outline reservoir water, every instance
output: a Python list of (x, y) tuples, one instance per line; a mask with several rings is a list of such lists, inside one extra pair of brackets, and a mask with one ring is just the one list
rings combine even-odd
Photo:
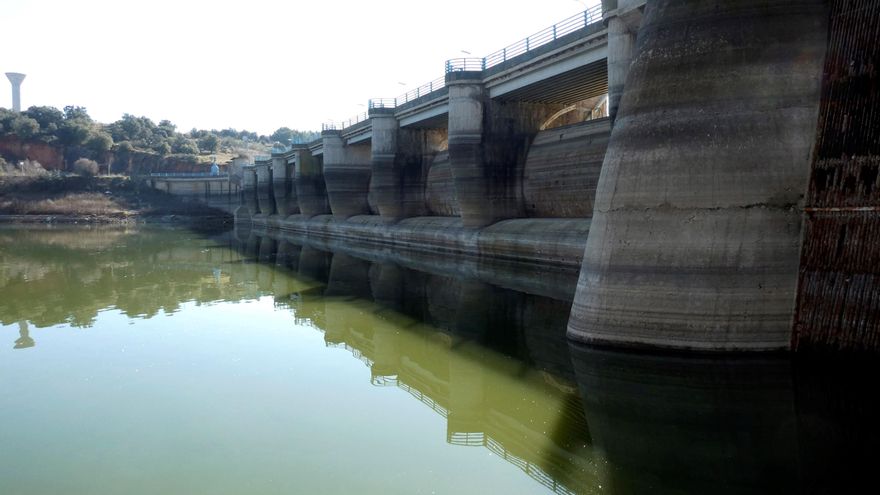
[(74, 227), (0, 227), (0, 494), (71, 494), (504, 493), (854, 493), (872, 478), (878, 440), (877, 365), (873, 359), (650, 355), (569, 345), (564, 333), (577, 274), (550, 272), (534, 267), (489, 266), (477, 261), (319, 245), (264, 232), (199, 233), (169, 228), (96, 228)]

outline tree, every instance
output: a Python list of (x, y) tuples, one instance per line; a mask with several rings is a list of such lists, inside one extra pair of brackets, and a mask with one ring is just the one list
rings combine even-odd
[(199, 153), (198, 147), (194, 141), (183, 136), (178, 134), (173, 141), (171, 145), (172, 150), (174, 153), (195, 155)]
[(46, 106), (31, 106), (23, 114), (32, 118), (38, 122), (40, 127), (41, 133), (47, 136), (52, 136), (60, 128), (64, 121), (64, 115), (61, 111), (54, 107)]
[(165, 156), (171, 153), (172, 149), (169, 143), (164, 141), (157, 145), (154, 149), (160, 156)]
[(200, 150), (215, 153), (218, 149), (220, 143), (220, 139), (214, 134), (207, 134), (200, 138), (198, 142), (198, 146)]
[(122, 141), (116, 144), (116, 151), (122, 153), (131, 153), (134, 149), (133, 145), (128, 141)]
[(24, 140), (34, 138), (40, 132), (40, 124), (34, 119), (24, 115), (18, 115), (11, 123), (11, 132)]
[(163, 119), (158, 123), (158, 128), (166, 132), (168, 136), (173, 136), (176, 132), (176, 125), (167, 119)]
[(102, 155), (110, 150), (113, 144), (113, 141), (110, 135), (102, 131), (92, 133), (85, 143), (85, 147), (97, 157)]
[(201, 130), (194, 128), (187, 133), (187, 137), (198, 140), (210, 134), (210, 132), (205, 130)]
[(279, 142), (285, 144), (289, 144), (293, 135), (293, 130), (287, 127), (281, 127), (271, 134), (270, 139), (274, 142)]
[(153, 121), (146, 117), (139, 117), (129, 114), (124, 114), (121, 119), (108, 126), (108, 128), (114, 141), (130, 141), (137, 147), (148, 149), (162, 141), (166, 138)]
[(89, 116), (85, 107), (75, 106), (69, 106), (64, 106), (64, 116), (66, 120), (83, 120), (88, 122), (92, 122), (91, 116)]
[(58, 138), (62, 145), (67, 146), (78, 146), (84, 144), (89, 137), (92, 131), (91, 123), (78, 119), (67, 119), (58, 130)]

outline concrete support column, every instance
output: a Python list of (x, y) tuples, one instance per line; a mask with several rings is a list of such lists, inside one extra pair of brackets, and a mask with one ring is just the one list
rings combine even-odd
[(427, 211), (425, 194), (429, 164), (433, 160), (435, 144), (431, 138), (437, 130), (415, 129), (400, 129), (392, 109), (378, 108), (369, 110), (372, 123), (371, 157), (372, 163), (371, 195), (375, 201), (376, 208), (381, 216), (396, 218), (403, 218), (426, 215)]
[(330, 210), (327, 195), (321, 159), (312, 155), (307, 146), (295, 148), (294, 165), (294, 188), (296, 192), (297, 203), (301, 214), (311, 217), (316, 215), (329, 214)]
[(242, 185), (241, 189), (242, 199), (242, 205), (248, 209), (247, 216), (253, 216), (259, 214), (260, 212), (259, 204), (257, 200), (257, 193), (256, 188), (257, 178), (255, 168), (254, 166), (244, 166), (242, 169)]
[[(330, 208), (333, 214), (344, 218), (356, 215), (369, 214), (370, 210), (368, 198), (372, 165), (368, 156), (360, 156), (359, 150), (346, 146), (340, 131), (335, 130), (322, 131), (324, 160), (324, 176)], [(369, 147), (358, 147), (363, 149), (369, 153)]]
[(740, 0), (732, 3), (721, 0), (652, 0), (646, 7), (636, 56), (629, 74), (598, 181), (594, 212), (568, 328), (569, 337), (593, 344), (727, 351), (788, 349), (790, 345), (802, 223), (800, 211), (807, 183), (815, 134), (829, 17), (824, 0)]
[(398, 218), (403, 216), (403, 192), (400, 174), (395, 165), (398, 146), (397, 140), (399, 123), (393, 114), (394, 108), (375, 108), (370, 110), (369, 114), (372, 126), (371, 153), (372, 169), (372, 182), (371, 186), (379, 213), (382, 216)]
[(497, 198), (490, 197), (491, 179), (484, 168), (483, 151), (483, 133), (484, 89), (480, 72), (461, 72), (447, 74), (449, 110), (448, 117), (448, 152), (463, 224), (470, 227), (478, 227), (490, 224), (498, 219)]
[(623, 91), (627, 75), (634, 55), (636, 43), (636, 31), (632, 31), (623, 18), (615, 15), (607, 20), (608, 31), (608, 102), (609, 116), (613, 121), (616, 117), (619, 104)]
[(272, 180), (272, 172), (269, 160), (255, 163), (257, 199), (261, 215), (269, 216), (276, 213), (274, 194)]
[(608, 75), (609, 99), (608, 103), (609, 115), (613, 123), (616, 116), (628, 73), (635, 53), (637, 34), (642, 21), (643, 10), (647, 0), (603, 0), (603, 14), (608, 30)]
[(528, 150), (542, 123), (563, 108), (563, 104), (550, 104), (513, 101), (496, 101), (488, 98), (478, 72), (453, 72), (446, 75), (449, 94), (448, 154), (463, 224), (467, 227), (480, 227), (505, 219), (524, 217), (525, 213), (523, 193), (523, 173)]
[(274, 194), (276, 210), (279, 216), (286, 217), (300, 212), (294, 185), (293, 168), (293, 164), (288, 164), (288, 160), (285, 154), (272, 155), (272, 185)]

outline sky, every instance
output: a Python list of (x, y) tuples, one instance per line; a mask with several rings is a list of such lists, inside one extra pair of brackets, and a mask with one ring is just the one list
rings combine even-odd
[[(0, 72), (20, 72), (28, 75), (22, 86), (22, 109), (34, 105), (86, 107), (93, 119), (111, 123), (126, 113), (158, 120), (169, 119), (181, 130), (236, 128), (267, 134), (282, 126), (303, 130), (319, 130), (323, 122), (345, 120), (366, 110), (369, 98), (393, 98), (443, 75), (447, 58), (482, 57), (578, 13), (600, 0), (546, 0), (529, 2), (504, 0), (445, 0), (438, 2), (399, 0), (228, 1), (224, 0), (1, 0), (0, 9), (5, 41), (0, 46)], [(11, 108), (11, 91), (8, 82), (0, 94), (0, 106)]]

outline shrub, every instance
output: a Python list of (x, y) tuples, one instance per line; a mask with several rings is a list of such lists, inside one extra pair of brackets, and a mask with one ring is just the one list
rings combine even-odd
[(88, 159), (84, 158), (80, 158), (74, 162), (73, 169), (74, 172), (82, 176), (94, 176), (98, 174), (99, 168), (98, 163), (93, 160)]
[(19, 176), (24, 176), (35, 177), (48, 175), (48, 171), (45, 170), (39, 162), (30, 160), (23, 160), (16, 163), (8, 163), (0, 156), (0, 175)]

